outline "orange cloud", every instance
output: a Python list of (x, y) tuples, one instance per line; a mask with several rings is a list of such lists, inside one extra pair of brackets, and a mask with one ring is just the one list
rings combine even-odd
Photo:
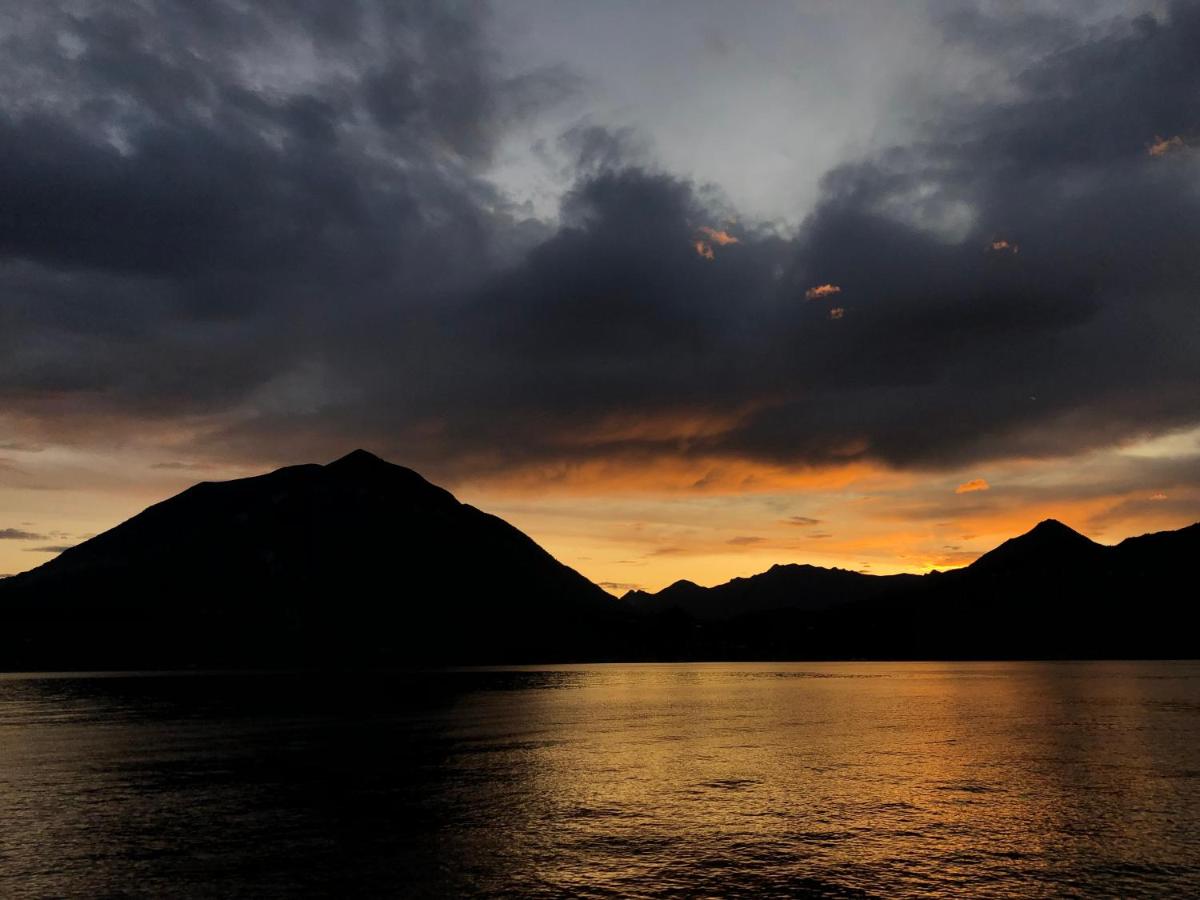
[(1019, 253), (1019, 246), (1003, 238), (999, 238), (992, 241), (989, 246), (990, 252), (1008, 252), (1014, 254)]
[(713, 245), (722, 246), (739, 243), (739, 239), (722, 230), (715, 229), (708, 226), (702, 226), (695, 231), (698, 236), (694, 241), (693, 245), (698, 255), (709, 260), (714, 259)]
[(739, 243), (739, 239), (722, 230), (718, 230), (707, 226), (703, 226), (698, 229), (698, 233), (704, 235), (712, 242), (720, 246)]
[(1167, 494), (1161, 492), (1157, 492), (1151, 495), (1149, 499), (1153, 501), (1164, 501), (1168, 499)]
[(841, 307), (834, 307), (829, 310), (829, 318), (832, 320), (837, 320), (843, 318), (845, 314), (845, 309)]
[(805, 297), (810, 300), (825, 298), (841, 292), (841, 287), (831, 283), (827, 283), (808, 288), (805, 293)]
[(990, 484), (984, 479), (980, 478), (976, 478), (959, 485), (955, 490), (955, 494), (961, 494), (979, 491), (985, 491), (990, 489)]
[(726, 458), (681, 458), (665, 455), (632, 455), (625, 458), (617, 457), (557, 463), (531, 464), (469, 479), (472, 489), (484, 489), (491, 495), (575, 496), (658, 495), (711, 496), (761, 494), (776, 492), (838, 491), (884, 478), (890, 484), (897, 476), (877, 466), (856, 460), (826, 467), (797, 467)]
[(1185, 147), (1185, 143), (1179, 135), (1166, 139), (1156, 135), (1154, 141), (1147, 145), (1147, 154), (1153, 157), (1160, 157), (1172, 152), (1180, 151)]

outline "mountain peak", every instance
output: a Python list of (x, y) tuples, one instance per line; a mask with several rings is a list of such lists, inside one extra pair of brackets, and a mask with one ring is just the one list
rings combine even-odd
[(1025, 545), (1035, 545), (1042, 548), (1075, 547), (1092, 547), (1099, 546), (1088, 537), (1055, 519), (1047, 519), (1040, 522), (1027, 532), (1013, 539), (1009, 543), (1019, 542)]
[(440, 508), (458, 507), (459, 502), (450, 492), (429, 482), (417, 472), (404, 466), (390, 462), (364, 449), (357, 449), (323, 467), (324, 471), (336, 481), (350, 482), (356, 484), (359, 490), (402, 492), (394, 496), (403, 496), (407, 504), (419, 503), (423, 509), (432, 506)]
[(1082, 536), (1081, 534), (1058, 520), (1051, 517), (1040, 522), (1025, 534), (1030, 535), (1034, 534), (1066, 536)]
[(342, 468), (355, 467), (374, 466), (382, 464), (386, 466), (387, 462), (378, 456), (359, 447), (327, 465)]
[(998, 570), (1002, 568), (1038, 566), (1043, 567), (1063, 564), (1069, 558), (1091, 555), (1104, 550), (1102, 546), (1056, 519), (1045, 519), (1028, 531), (1003, 543), (991, 551), (979, 557), (969, 568), (980, 570)]

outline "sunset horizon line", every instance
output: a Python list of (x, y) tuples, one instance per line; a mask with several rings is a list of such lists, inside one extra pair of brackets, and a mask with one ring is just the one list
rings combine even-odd
[[(1048, 525), (1060, 526), (1101, 547), (1114, 547), (1131, 538), (1178, 530), (1189, 525), (1128, 534), (1107, 543), (1065, 522), (1063, 517), (1050, 515), (1015, 530), (990, 547), (982, 549), (971, 558), (950, 564), (901, 568), (883, 572), (871, 571), (871, 567), (857, 567), (839, 564), (819, 565), (801, 557), (781, 558), (757, 563), (760, 567), (749, 573), (722, 578), (699, 580), (682, 571), (684, 566), (675, 567), (675, 574), (666, 577), (655, 587), (629, 582), (615, 582), (586, 575), (584, 566), (575, 561), (553, 554), (557, 558), (584, 574), (592, 582), (617, 598), (633, 593), (651, 594), (683, 584), (711, 587), (768, 573), (777, 568), (795, 566), (856, 573), (876, 577), (899, 575), (921, 576), (967, 568), (980, 558), (1009, 540), (1026, 535)], [(203, 479), (140, 510), (130, 518), (200, 485), (226, 483), (263, 477), (289, 469), (378, 463), (411, 473), (432, 486), (448, 491), (414, 468), (391, 461), (381, 454), (357, 447), (325, 463), (294, 463), (252, 473), (217, 479)], [(8, 529), (0, 536), (16, 541), (34, 542), (48, 536)], [(53, 554), (54, 558), (80, 544), (25, 549)], [(665, 556), (686, 559), (691, 555), (681, 547), (666, 553), (651, 552), (651, 556)], [(756, 559), (761, 560), (770, 547), (756, 547)], [(100, 534), (127, 522), (128, 518), (103, 529)], [(541, 545), (545, 543), (533, 531), (526, 532)], [(24, 572), (0, 573), (0, 578), (12, 577)], [(955, 491), (968, 494), (978, 488)], [(88, 535), (81, 543), (100, 535)], [(31, 571), (44, 563), (23, 570)], [(759, 542), (742, 542), (747, 545)]]

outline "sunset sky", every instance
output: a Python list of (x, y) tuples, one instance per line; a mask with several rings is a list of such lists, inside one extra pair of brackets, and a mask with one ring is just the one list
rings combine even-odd
[(615, 592), (688, 578), (707, 585), (791, 561), (884, 573), (956, 566), (1049, 516), (1104, 542), (1200, 521), (1200, 2), (610, 2), (507, 0), (503, 3), (77, 2), (0, 5), (0, 574), (24, 571), (193, 483), (334, 458), (362, 446), (513, 522), (566, 563)]

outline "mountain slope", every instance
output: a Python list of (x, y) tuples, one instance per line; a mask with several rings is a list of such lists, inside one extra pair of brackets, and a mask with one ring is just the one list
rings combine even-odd
[(368, 657), (399, 663), (418, 660), (475, 661), (524, 659), (578, 653), (594, 645), (621, 616), (620, 604), (504, 521), (464, 504), (412, 471), (359, 450), (328, 465), (303, 465), (229, 482), (198, 484), (33, 570), (0, 584), (0, 607), (12, 623), (4, 650), (23, 657), (84, 655), (99, 662), (276, 661), (318, 662)]
[(1129, 570), (1142, 577), (1151, 576), (1163, 572), (1174, 572), (1172, 577), (1193, 578), (1192, 567), (1200, 557), (1200, 522), (1174, 531), (1164, 531), (1127, 538), (1114, 548)]

